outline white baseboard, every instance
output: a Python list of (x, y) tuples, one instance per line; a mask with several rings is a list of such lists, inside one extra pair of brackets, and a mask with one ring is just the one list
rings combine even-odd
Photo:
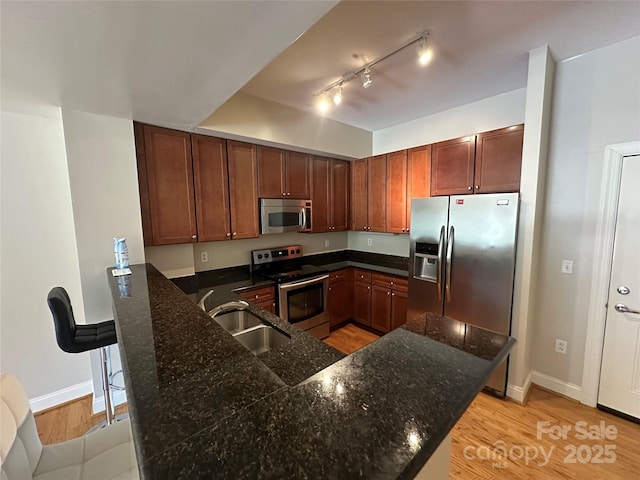
[(525, 380), (523, 386), (518, 386), (511, 384), (507, 384), (506, 396), (521, 404), (524, 404), (526, 398), (532, 382), (532, 373), (534, 372), (530, 371)]
[(93, 393), (93, 384), (91, 380), (85, 382), (79, 383), (48, 394), (43, 395), (29, 400), (31, 410), (35, 413), (87, 395)]
[[(112, 399), (114, 407), (127, 402), (126, 392), (123, 390), (112, 390)], [(92, 409), (94, 414), (105, 411), (104, 396), (103, 395), (99, 397), (94, 396), (93, 401)]]
[(556, 378), (534, 371), (531, 376), (531, 382), (542, 387), (578, 401), (581, 401), (582, 395), (582, 390), (581, 386), (566, 382)]

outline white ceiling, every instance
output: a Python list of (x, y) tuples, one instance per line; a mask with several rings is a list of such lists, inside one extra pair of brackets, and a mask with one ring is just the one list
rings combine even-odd
[(335, 5), (336, 1), (254, 1), (129, 1), (0, 2), (2, 109), (36, 113), (39, 106), (56, 106), (166, 125), (187, 126), (198, 125), (270, 61)]
[(376, 130), (526, 85), (527, 51), (548, 43), (556, 59), (562, 60), (640, 34), (640, 2), (523, 1), (513, 2), (343, 1), (333, 8), (335, 1), (254, 1), (80, 2), (1, 2), (1, 108), (22, 112), (26, 105), (50, 105), (168, 125), (195, 127), (240, 89), (246, 93), (312, 112), (315, 93), (347, 72), (392, 50), (422, 30), (431, 29), (434, 55), (431, 65), (421, 68), (416, 65), (413, 46), (373, 68), (373, 84), (365, 91), (357, 79), (345, 85), (343, 105), (330, 111), (328, 117), (369, 130)]

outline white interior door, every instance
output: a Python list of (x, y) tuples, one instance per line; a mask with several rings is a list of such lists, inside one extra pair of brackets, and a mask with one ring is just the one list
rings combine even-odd
[(616, 226), (614, 250), (608, 300), (604, 345), (598, 399), (599, 404), (640, 419), (640, 155), (624, 157)]

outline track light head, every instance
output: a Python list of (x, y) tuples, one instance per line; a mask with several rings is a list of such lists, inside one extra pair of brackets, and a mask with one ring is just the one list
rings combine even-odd
[(341, 83), (338, 87), (337, 92), (334, 94), (333, 99), (334, 104), (337, 106), (342, 102), (342, 98), (343, 88)]
[(372, 83), (371, 73), (369, 69), (367, 68), (366, 67), (361, 76), (362, 84), (363, 88), (368, 88)]
[(317, 103), (317, 107), (321, 114), (325, 114), (328, 111), (329, 107), (329, 102), (327, 98), (326, 91), (320, 98)]
[(427, 38), (423, 36), (419, 42), (419, 46), (417, 52), (419, 62), (421, 65), (425, 65), (429, 63), (432, 57), (432, 50), (427, 47)]

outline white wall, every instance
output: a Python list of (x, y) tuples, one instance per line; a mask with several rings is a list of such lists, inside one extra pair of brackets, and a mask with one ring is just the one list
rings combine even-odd
[(310, 153), (317, 153), (340, 158), (362, 158), (371, 155), (371, 132), (326, 118), (321, 116), (240, 92), (238, 92), (203, 122), (197, 130), (229, 138), (275, 146), (295, 146), (298, 150)]
[(526, 89), (520, 89), (488, 98), (417, 119), (378, 131), (373, 133), (373, 155), (377, 155), (428, 144), (513, 125), (523, 123), (525, 118), (525, 111)]
[[(144, 255), (133, 128), (131, 120), (110, 117), (63, 109), (62, 115), (78, 254), (85, 315), (88, 324), (113, 319), (111, 296), (107, 281), (106, 268), (114, 265), (113, 237), (126, 237), (131, 264), (144, 262)], [(92, 367), (95, 395), (102, 397), (101, 369), (98, 351), (92, 355)], [(119, 350), (114, 347), (111, 351), (113, 370), (120, 369)]]
[[(84, 323), (85, 317), (82, 307), (83, 297), (80, 280), (79, 266), (62, 122), (59, 110), (56, 117), (48, 118), (2, 112), (1, 137), (1, 246), (2, 270), (0, 275), (1, 295), (0, 322), (0, 358), (2, 371), (14, 373), (23, 384), (29, 398), (46, 396), (54, 392), (76, 386), (75, 390), (67, 391), (68, 399), (91, 392), (89, 354), (69, 354), (60, 350), (56, 342), (52, 317), (46, 302), (48, 291), (55, 286), (64, 286), (78, 308), (74, 312), (78, 323)], [(41, 399), (40, 408), (46, 408), (46, 399)]]
[[(532, 362), (534, 370), (577, 386), (581, 384), (595, 237), (605, 146), (640, 140), (640, 37), (636, 37), (557, 64), (547, 180), (547, 191), (543, 224), (542, 251), (538, 280), (538, 303)], [(561, 338), (568, 341), (568, 352), (565, 356), (554, 352), (554, 338)], [(560, 273), (561, 259), (574, 260), (574, 275), (565, 275)]]

